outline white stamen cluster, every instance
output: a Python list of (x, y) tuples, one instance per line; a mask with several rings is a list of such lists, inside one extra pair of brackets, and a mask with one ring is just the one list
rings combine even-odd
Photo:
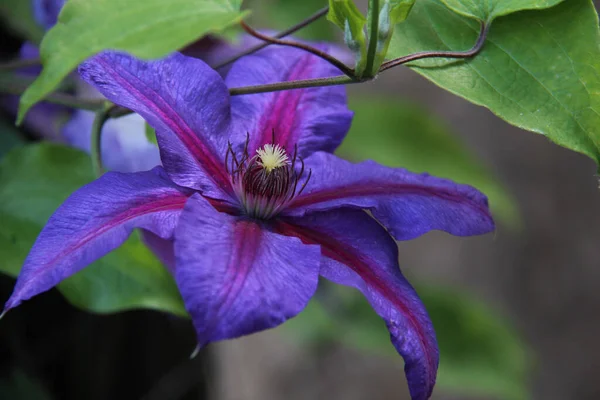
[(257, 219), (266, 220), (274, 217), (296, 196), (301, 194), (311, 177), (311, 170), (306, 176), (304, 161), (297, 154), (297, 147), (294, 148), (294, 152), (290, 158), (283, 147), (275, 143), (267, 144), (256, 150), (256, 154), (251, 157), (248, 152), (249, 136), (248, 136), (242, 153), (238, 156), (229, 143), (225, 159), (226, 170), (230, 174), (233, 187), (246, 214)]
[(261, 148), (257, 149), (257, 153), (259, 157), (258, 162), (268, 173), (272, 172), (275, 169), (289, 164), (289, 160), (288, 156), (286, 152), (280, 145), (276, 144), (266, 144)]

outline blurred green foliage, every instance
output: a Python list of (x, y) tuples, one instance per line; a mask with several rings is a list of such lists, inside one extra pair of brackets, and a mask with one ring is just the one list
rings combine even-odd
[(7, 153), (11, 150), (16, 147), (21, 146), (26, 143), (21, 134), (16, 128), (4, 119), (0, 117), (0, 157), (4, 156)]
[(0, 398), (14, 400), (50, 400), (53, 398), (44, 389), (41, 384), (27, 375), (24, 371), (14, 368), (6, 378), (0, 381)]
[(41, 41), (44, 31), (35, 21), (32, 14), (31, 5), (31, 1), (27, 0), (2, 0), (0, 3), (0, 20), (9, 27), (17, 34), (27, 40), (37, 43)]
[[(244, 0), (244, 9), (252, 10), (251, 18), (251, 22), (261, 28), (277, 31), (286, 29), (302, 21), (324, 7), (328, 5), (328, 0)], [(332, 24), (323, 18), (294, 34), (294, 36), (311, 40), (332, 40), (338, 32)]]

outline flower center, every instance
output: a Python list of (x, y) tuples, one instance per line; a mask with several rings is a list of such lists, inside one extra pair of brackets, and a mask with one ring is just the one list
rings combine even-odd
[(266, 144), (262, 147), (257, 150), (258, 160), (259, 164), (269, 173), (278, 168), (284, 167), (288, 162), (288, 157), (284, 149), (277, 145), (270, 144)]
[(310, 178), (310, 171), (300, 186), (299, 184), (304, 175), (304, 163), (295, 150), (291, 160), (284, 148), (277, 144), (267, 144), (256, 150), (256, 154), (250, 157), (248, 153), (248, 139), (240, 158), (238, 158), (230, 144), (226, 156), (226, 167), (231, 179), (235, 191), (246, 214), (252, 217), (260, 219), (269, 219), (276, 215), (297, 195), (301, 193)]

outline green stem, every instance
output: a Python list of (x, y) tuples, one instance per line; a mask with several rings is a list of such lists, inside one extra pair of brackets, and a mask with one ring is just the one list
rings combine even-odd
[[(273, 37), (279, 39), (280, 39), (289, 35), (311, 24), (327, 14), (329, 10), (328, 6), (321, 9), (314, 14), (297, 24), (291, 27), (284, 31), (280, 32)], [(238, 54), (212, 67), (212, 68), (217, 70), (236, 61), (244, 56), (252, 54), (270, 45), (272, 43), (262, 43)]]
[[(331, 77), (282, 82), (252, 86), (248, 86), (233, 88), (229, 89), (230, 96), (246, 95), (253, 94), (298, 89), (314, 87), (332, 86), (359, 83), (366, 81), (371, 79), (366, 79), (352, 78), (345, 75)], [(113, 105), (108, 112), (109, 118), (119, 118), (134, 112), (124, 107)]]
[(92, 167), (96, 177), (100, 177), (105, 172), (102, 163), (102, 154), (101, 147), (102, 129), (105, 123), (110, 117), (109, 112), (112, 108), (112, 103), (104, 102), (104, 107), (96, 112), (96, 115), (92, 126), (91, 135), (91, 149)]
[[(104, 107), (104, 101), (89, 99), (83, 99), (64, 93), (56, 92), (48, 95), (42, 100), (47, 102), (62, 105), (68, 107), (93, 111), (98, 111)], [(0, 92), (21, 96), (24, 92), (33, 81), (14, 76), (0, 78)]]
[(369, 39), (367, 54), (367, 58), (365, 72), (367, 75), (367, 77), (373, 77), (377, 71), (373, 71), (374, 65), (377, 49), (378, 35), (379, 25), (379, 0), (369, 0), (369, 25), (370, 31), (368, 41)]
[(346, 75), (352, 78), (356, 76), (353, 69), (347, 66), (341, 61), (319, 49), (303, 43), (291, 41), (283, 40), (265, 35), (262, 34), (252, 28), (243, 21), (241, 23), (242, 28), (250, 35), (258, 39), (268, 43), (298, 48), (314, 55), (333, 65), (340, 70)]
[(363, 82), (361, 80), (342, 75), (340, 76), (293, 81), (251, 86), (249, 86), (234, 88), (230, 88), (229, 92), (231, 96), (254, 94), (259, 93), (272, 92), (286, 90), (299, 89), (313, 87), (331, 86), (349, 84)]
[(490, 24), (487, 24), (481, 20), (480, 25), (480, 32), (477, 40), (473, 47), (466, 51), (425, 51), (412, 54), (388, 61), (381, 65), (379, 72), (383, 72), (388, 69), (414, 61), (429, 58), (444, 58), (465, 59), (473, 57), (480, 53), (484, 47), (487, 36), (489, 32)]
[(33, 59), (18, 59), (6, 62), (0, 63), (0, 71), (8, 71), (23, 68), (42, 65), (39, 58), (35, 58)]

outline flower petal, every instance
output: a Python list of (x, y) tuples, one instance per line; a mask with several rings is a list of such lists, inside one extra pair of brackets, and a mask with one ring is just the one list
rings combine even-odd
[(280, 222), (278, 228), (281, 233), (298, 237), (305, 243), (320, 245), (323, 258), (320, 274), (324, 277), (339, 284), (355, 287), (363, 293), (374, 309), (385, 321), (391, 334), (392, 343), (405, 360), (405, 370), (411, 395), (413, 400), (424, 400), (429, 398), (435, 383), (439, 358), (439, 354), (433, 326), (421, 301), (412, 287), (401, 273), (398, 264), (398, 253), (396, 244), (386, 231), (374, 220), (363, 211), (347, 209), (330, 211)]
[[(25, 41), (19, 51), (19, 55), (20, 59), (25, 60), (35, 60), (40, 58), (40, 54), (39, 47), (33, 42)], [(40, 74), (42, 70), (42, 66), (34, 64), (35, 65), (31, 65), (19, 68), (16, 72), (25, 76), (36, 77)]]
[[(133, 114), (116, 119), (110, 119), (103, 125), (102, 140), (102, 157), (104, 166), (109, 170), (121, 172), (135, 172), (149, 170), (160, 164), (159, 148), (148, 141), (145, 131), (145, 122), (139, 115)], [(94, 113), (87, 111), (77, 110), (70, 121), (63, 127), (63, 136), (69, 144), (89, 153), (91, 142), (91, 130), (94, 118)]]
[(282, 236), (269, 231), (259, 222), (218, 212), (203, 198), (197, 194), (192, 196), (186, 205), (175, 234), (176, 279), (187, 310), (190, 314), (196, 329), (200, 346), (219, 340), (237, 337), (277, 326), (302, 311), (316, 290), (318, 279), (320, 254), (317, 246), (306, 245), (296, 238)]
[(82, 78), (97, 88), (102, 94), (115, 103), (139, 113), (155, 128), (164, 168), (176, 184), (200, 190), (210, 197), (222, 198), (223, 192), (231, 193), (229, 178), (224, 166), (224, 161), (228, 140), (234, 133), (229, 131), (231, 123), (229, 96), (226, 86), (219, 75), (202, 61), (176, 53), (158, 61), (142, 61), (122, 53), (104, 52), (83, 63), (79, 68)]
[(51, 217), (37, 239), (24, 263), (13, 293), (5, 306), (5, 310), (15, 307), (23, 301), (49, 289), (122, 244), (134, 228), (138, 227), (146, 229), (163, 238), (168, 238), (172, 236), (180, 214), (189, 195), (188, 191), (173, 184), (161, 168), (157, 167), (152, 171), (128, 174), (110, 172), (72, 194)]
[(305, 213), (342, 207), (363, 208), (370, 209), (375, 217), (384, 225), (397, 240), (410, 240), (432, 230), (442, 230), (457, 236), (467, 236), (488, 233), (494, 229), (494, 223), (490, 213), (486, 196), (470, 186), (458, 184), (446, 179), (437, 178), (426, 174), (415, 174), (400, 168), (389, 168), (371, 161), (355, 164), (323, 152), (315, 154), (306, 160), (306, 168), (312, 169), (312, 176), (304, 192), (293, 201), (286, 212), (291, 215), (301, 215)]
[[(250, 133), (250, 154), (254, 153), (256, 149), (267, 143), (271, 143), (274, 130), (276, 142), (290, 153), (294, 152), (294, 145), (298, 145), (299, 154), (304, 157), (318, 150), (333, 152), (339, 145), (349, 130), (353, 114), (347, 107), (346, 94), (344, 86), (331, 86), (238, 96), (234, 96), (231, 101), (233, 114), (238, 131)], [(342, 74), (339, 70), (316, 56), (298, 49), (272, 45), (252, 55), (244, 57), (235, 63), (225, 79), (228, 87), (238, 87), (296, 80), (335, 76)], [(327, 51), (327, 46), (319, 45), (322, 50)]]
[(57, 22), (58, 16), (66, 0), (32, 0), (32, 6), (33, 14), (35, 21), (47, 30), (54, 26)]

